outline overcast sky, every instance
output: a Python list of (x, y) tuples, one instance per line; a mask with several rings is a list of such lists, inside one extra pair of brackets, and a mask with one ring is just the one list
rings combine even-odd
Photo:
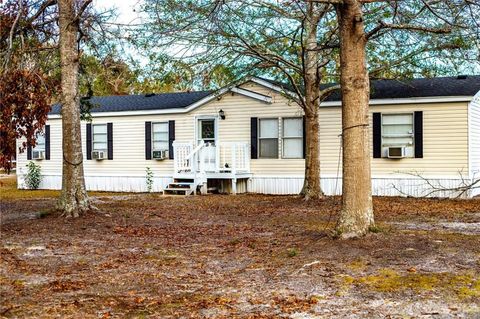
[(94, 6), (98, 8), (103, 8), (108, 9), (113, 7), (117, 9), (118, 17), (116, 22), (119, 23), (126, 24), (135, 23), (139, 23), (139, 17), (137, 13), (140, 6), (142, 0), (94, 0)]
[[(128, 25), (137, 24), (141, 23), (141, 19), (139, 13), (141, 4), (143, 0), (94, 0), (93, 3), (94, 7), (99, 11), (111, 9), (116, 9), (117, 19), (111, 22), (115, 23)], [(137, 64), (138, 63), (144, 66), (148, 63), (148, 59), (144, 56), (143, 56), (125, 41), (120, 41), (118, 49), (123, 51), (124, 54), (133, 58)], [(125, 62), (130, 63), (126, 59)]]

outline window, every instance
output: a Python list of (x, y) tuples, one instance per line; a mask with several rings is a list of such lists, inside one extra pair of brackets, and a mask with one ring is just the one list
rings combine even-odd
[(159, 122), (157, 123), (152, 123), (152, 133), (153, 151), (169, 150), (169, 131), (168, 122)]
[(282, 140), (283, 142), (282, 146), (283, 154), (283, 158), (303, 158), (303, 118), (283, 118), (283, 136)]
[(382, 144), (383, 154), (388, 154), (388, 147), (405, 147), (406, 156), (413, 157), (414, 131), (413, 113), (406, 113), (404, 114), (382, 114)]
[(91, 126), (93, 126), (93, 141), (92, 139), (93, 145), (93, 151), (106, 151), (107, 149), (107, 125), (105, 124), (96, 124)]
[(259, 158), (278, 158), (278, 119), (259, 119), (259, 134), (258, 138), (259, 142)]
[(45, 135), (43, 134), (38, 134), (36, 140), (36, 144), (34, 148), (35, 151), (44, 151), (46, 150), (45, 143)]
[(199, 119), (198, 122), (199, 127), (198, 128), (198, 137), (197, 141), (198, 145), (202, 140), (207, 144), (211, 144), (214, 145), (215, 143), (215, 120), (213, 119)]

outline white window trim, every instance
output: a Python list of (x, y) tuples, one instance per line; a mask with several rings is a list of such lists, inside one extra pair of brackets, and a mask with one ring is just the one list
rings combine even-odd
[(151, 150), (153, 156), (153, 151), (160, 151), (164, 149), (156, 149), (154, 148), (155, 142), (154, 136), (155, 130), (154, 131), (155, 124), (166, 124), (167, 126), (167, 141), (166, 139), (167, 145), (167, 152), (168, 150), (169, 140), (170, 132), (169, 121), (160, 121), (156, 122), (152, 122), (151, 137), (151, 141), (152, 145)]
[[(404, 147), (411, 147), (414, 151), (415, 147), (415, 115), (413, 111), (411, 112), (382, 112), (381, 115), (381, 141), (382, 157), (384, 157), (383, 154), (383, 148), (386, 147), (392, 147), (390, 146), (384, 146), (384, 138), (391, 138), (400, 137), (411, 138), (412, 142), (412, 144), (406, 145), (401, 146)], [(384, 115), (388, 116), (401, 115), (411, 115), (412, 119), (412, 134), (407, 134), (392, 136), (385, 136), (383, 131), (384, 125)], [(414, 154), (410, 156), (407, 156), (407, 158), (414, 158), (415, 156)], [(388, 125), (395, 125), (393, 124), (385, 124)], [(404, 124), (398, 124), (401, 125), (406, 125)]]
[[(45, 132), (41, 133), (43, 134), (37, 134), (36, 144), (35, 145), (32, 149), (32, 150), (39, 151), (44, 151), (45, 153), (46, 149), (46, 145)], [(44, 146), (40, 148), (38, 142), (38, 137), (41, 136), (42, 136), (44, 140), (43, 145)]]
[[(107, 123), (101, 123), (97, 124), (92, 124), (92, 151), (102, 151), (107, 152), (108, 146), (108, 128)], [(106, 144), (106, 148), (99, 149), (95, 148), (95, 126), (105, 126), (105, 129), (106, 133), (99, 133), (106, 136), (106, 142), (103, 142)], [(103, 143), (102, 141), (101, 143)]]
[(200, 126), (199, 125), (199, 120), (208, 119), (206, 120), (210, 119), (214, 120), (215, 126), (214, 124), (215, 134), (215, 146), (220, 141), (219, 138), (219, 127), (220, 123), (218, 115), (201, 114), (199, 115), (195, 115), (194, 118), (194, 132), (193, 130), (194, 142), (197, 146), (199, 142), (199, 138), (198, 138)]
[[(304, 148), (303, 141), (304, 137), (303, 135), (304, 129), (303, 125), (304, 127), (303, 117), (293, 116), (289, 117), (285, 117), (281, 118), (281, 149), (282, 159), (303, 159)], [(301, 157), (286, 157), (284, 154), (285, 147), (284, 146), (284, 140), (287, 139), (300, 139), (302, 144), (302, 155), (299, 156)], [(298, 119), (302, 121), (302, 135), (298, 136), (291, 136), (285, 137), (284, 121), (287, 119)]]
[[(280, 119), (282, 118), (269, 117), (266, 117), (262, 118), (258, 118), (257, 123), (257, 140), (258, 158), (261, 159), (277, 159), (281, 158), (280, 155), (281, 150), (280, 135), (280, 128), (281, 130)], [(263, 120), (276, 120), (277, 122), (277, 128), (276, 137), (273, 137), (261, 138), (260, 134), (261, 130), (261, 126), (260, 122)], [(274, 140), (272, 139), (276, 139), (277, 143), (277, 155), (274, 157), (267, 157), (261, 156), (260, 143), (261, 140)]]

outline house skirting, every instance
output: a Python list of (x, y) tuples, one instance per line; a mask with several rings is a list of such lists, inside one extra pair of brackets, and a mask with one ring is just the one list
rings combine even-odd
[[(127, 192), (147, 192), (146, 180), (146, 176), (85, 176), (86, 190), (95, 191)], [(55, 189), (57, 190), (61, 189), (62, 183), (62, 175), (43, 175), (39, 189)], [(152, 191), (156, 192), (160, 192), (173, 180), (171, 176), (155, 176), (153, 179)], [(24, 176), (17, 174), (18, 188), (25, 188)]]
[[(453, 189), (469, 181), (458, 178), (429, 178), (428, 183), (420, 178), (382, 177), (372, 177), (372, 195), (377, 196), (401, 196), (424, 197), (457, 197), (459, 192), (446, 190), (432, 193), (432, 186), (444, 189)], [(281, 195), (299, 194), (303, 185), (303, 177), (293, 176), (276, 177), (272, 176), (254, 176), (249, 179), (237, 180), (237, 191), (241, 193), (255, 193)], [(96, 191), (129, 192), (147, 192), (145, 176), (85, 176), (87, 190)], [(342, 178), (330, 177), (323, 177), (320, 182), (325, 195), (341, 195), (342, 189)], [(61, 175), (43, 175), (40, 187), (42, 189), (61, 189)], [(171, 176), (153, 176), (153, 192), (161, 192), (173, 180)], [(17, 175), (19, 188), (25, 188), (24, 175)], [(480, 190), (476, 189), (469, 192), (461, 197), (472, 197), (479, 194)], [(229, 192), (231, 188), (229, 184), (225, 181), (220, 191)]]
[[(423, 197), (432, 197), (453, 198), (458, 196), (460, 192), (454, 191), (450, 191), (447, 189), (454, 189), (469, 181), (461, 178), (428, 178), (428, 182), (420, 178), (408, 177), (410, 178), (394, 177), (372, 177), (372, 194), (375, 196), (400, 196)], [(261, 177), (255, 176), (248, 181), (248, 192), (280, 195), (289, 194), (297, 194), (301, 191), (304, 181), (303, 177)], [(325, 177), (321, 178), (321, 188), (326, 195), (341, 195), (342, 191), (342, 179), (335, 177)], [(475, 189), (463, 195), (462, 197), (472, 197), (480, 193), (479, 189)], [(436, 188), (445, 190), (432, 192)]]

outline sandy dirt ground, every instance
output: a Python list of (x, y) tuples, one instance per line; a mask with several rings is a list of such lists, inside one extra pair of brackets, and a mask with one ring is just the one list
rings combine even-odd
[(0, 317), (13, 318), (453, 318), (480, 318), (480, 200), (449, 200), (390, 198), (374, 198), (377, 227), (365, 238), (347, 241), (335, 240), (331, 235), (340, 206), (340, 198), (306, 202), (295, 196), (217, 195), (182, 197), (164, 197), (152, 194), (126, 195), (121, 196), (94, 194), (94, 201), (100, 212), (73, 220), (60, 218), (51, 209), (55, 204), (54, 194), (38, 192), (33, 195), (24, 191), (17, 195), (12, 191), (1, 199), (1, 220)]

